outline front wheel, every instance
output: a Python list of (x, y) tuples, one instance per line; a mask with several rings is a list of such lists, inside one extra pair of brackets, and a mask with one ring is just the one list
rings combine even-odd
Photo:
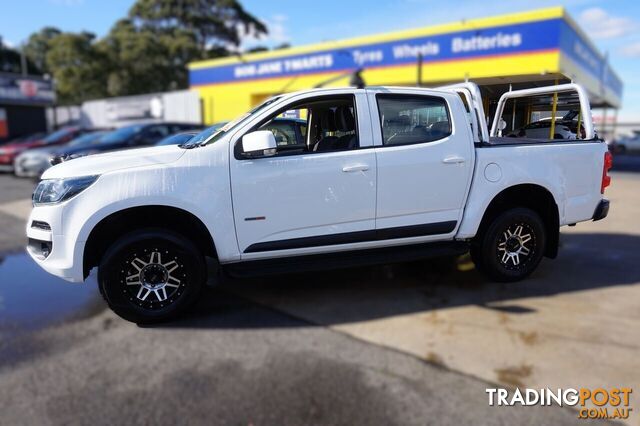
[(543, 256), (546, 242), (546, 236), (544, 224), (538, 214), (532, 210), (525, 208), (514, 208), (504, 212), (496, 217), (472, 245), (472, 258), (480, 270), (496, 281), (503, 282), (511, 282), (520, 280), (531, 274), (538, 266)]
[(174, 318), (184, 311), (197, 299), (204, 282), (206, 269), (203, 256), (191, 242), (178, 234), (161, 230), (150, 229), (134, 232), (124, 236), (114, 243), (108, 250), (99, 266), (98, 283), (101, 292), (109, 306), (116, 314), (127, 320), (141, 324), (146, 324), (164, 321)]

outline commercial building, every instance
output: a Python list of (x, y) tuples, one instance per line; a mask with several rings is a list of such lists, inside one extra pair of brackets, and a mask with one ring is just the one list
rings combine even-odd
[[(485, 109), (490, 114), (499, 96), (507, 90), (573, 81), (585, 85), (594, 107), (619, 109), (624, 85), (609, 65), (606, 57), (597, 50), (586, 34), (562, 7), (556, 7), (515, 14), (457, 22), (448, 24), (390, 33), (198, 62), (189, 64), (191, 89), (198, 92), (202, 100), (204, 121), (210, 123), (232, 119), (269, 97), (281, 93), (321, 86), (347, 86), (354, 71), (361, 70), (360, 75), (367, 85), (433, 86), (468, 80), (480, 84), (486, 104)], [(531, 115), (520, 114), (517, 121), (529, 121)]]
[(40, 77), (9, 73), (0, 73), (0, 141), (10, 139), (31, 133), (47, 130), (46, 108), (56, 102), (52, 82)]
[(53, 128), (67, 125), (79, 125), (90, 128), (116, 128), (132, 124), (170, 121), (198, 125), (202, 123), (201, 101), (197, 93), (189, 90), (181, 90), (179, 91), (163, 92), (130, 96), (116, 97), (86, 101), (80, 105), (70, 106), (60, 106), (48, 109), (48, 119)]

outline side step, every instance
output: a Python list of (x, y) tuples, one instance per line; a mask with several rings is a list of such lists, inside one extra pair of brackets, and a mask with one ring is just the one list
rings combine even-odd
[(437, 257), (456, 256), (466, 253), (470, 247), (467, 242), (454, 241), (427, 243), (362, 250), (336, 252), (324, 254), (285, 257), (272, 259), (238, 262), (222, 265), (223, 269), (233, 277), (248, 277), (325, 270), (340, 269), (351, 267), (404, 262)]

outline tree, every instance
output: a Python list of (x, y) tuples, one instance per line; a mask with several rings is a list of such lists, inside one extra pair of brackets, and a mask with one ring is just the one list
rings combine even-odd
[(245, 51), (245, 53), (254, 53), (265, 52), (269, 51), (269, 48), (265, 46), (255, 46), (251, 48), (250, 48)]
[[(0, 36), (0, 71), (14, 73), (22, 73), (22, 62), (21, 53), (17, 50), (10, 47), (4, 44)], [(25, 65), (27, 66), (27, 70), (38, 75), (38, 71), (34, 65), (27, 59)]]
[[(265, 25), (246, 11), (237, 0), (137, 0), (131, 8), (128, 18), (117, 21), (106, 36), (100, 40), (96, 40), (94, 35), (86, 32), (78, 33), (63, 32), (53, 27), (46, 27), (30, 36), (25, 47), (25, 53), (29, 61), (29, 69), (51, 74), (55, 79), (58, 98), (61, 103), (74, 103), (106, 96), (121, 96), (180, 89), (188, 87), (188, 72), (186, 65), (191, 61), (228, 55), (231, 47), (240, 45), (242, 34), (261, 35), (267, 32)], [(3, 49), (0, 43), (0, 68), (19, 72), (20, 54), (12, 50)]]
[(188, 83), (188, 73), (185, 65), (198, 56), (198, 48), (195, 38), (192, 33), (179, 28), (155, 29), (136, 26), (131, 20), (123, 19), (116, 23), (106, 38), (99, 43), (99, 49), (107, 55), (111, 66), (108, 72), (108, 93), (113, 96), (145, 93), (172, 90), (187, 87)]
[(130, 10), (129, 16), (135, 23), (145, 27), (157, 29), (180, 28), (190, 32), (194, 35), (198, 44), (201, 58), (210, 57), (209, 52), (228, 45), (239, 47), (242, 35), (251, 34), (255, 36), (266, 34), (267, 30), (266, 25), (247, 12), (237, 0), (137, 0)]
[(5, 45), (0, 37), (0, 71), (7, 72), (20, 72), (20, 62), (21, 58), (19, 53), (13, 49)]
[(62, 33), (51, 39), (46, 57), (46, 66), (52, 73), (55, 80), (59, 103), (63, 104), (78, 103), (88, 99), (93, 99), (107, 96), (106, 85), (106, 75), (105, 70), (108, 64), (106, 56), (95, 47), (94, 42), (95, 36), (87, 32), (77, 33)]
[(26, 56), (35, 66), (40, 73), (49, 73), (50, 71), (47, 66), (46, 59), (47, 52), (49, 51), (51, 45), (51, 41), (56, 37), (62, 33), (59, 29), (52, 27), (43, 27), (40, 31), (30, 35), (24, 49)]

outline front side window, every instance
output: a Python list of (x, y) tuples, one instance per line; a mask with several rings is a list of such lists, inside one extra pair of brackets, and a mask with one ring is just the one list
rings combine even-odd
[(407, 95), (378, 95), (377, 100), (383, 139), (383, 145), (398, 145), (422, 143), (435, 141), (450, 135), (452, 130), (445, 99), (436, 97)]
[(277, 145), (277, 155), (285, 155), (328, 152), (355, 149), (359, 146), (354, 98), (351, 94), (350, 95), (325, 96), (295, 103), (280, 111), (259, 124), (254, 130), (269, 130), (274, 134)]

